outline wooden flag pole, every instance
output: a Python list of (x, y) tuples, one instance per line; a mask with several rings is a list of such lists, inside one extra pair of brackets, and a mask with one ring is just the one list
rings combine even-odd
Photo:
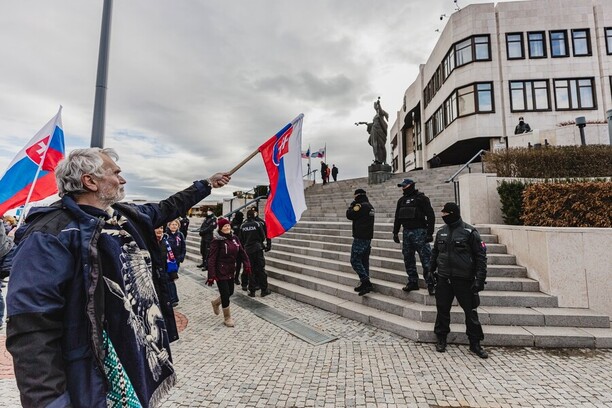
[(259, 149), (254, 150), (249, 156), (244, 159), (232, 169), (227, 173), (231, 176), (232, 175), (244, 165), (259, 153)]

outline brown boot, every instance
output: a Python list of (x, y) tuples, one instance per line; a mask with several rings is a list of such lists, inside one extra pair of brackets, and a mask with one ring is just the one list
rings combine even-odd
[(214, 314), (217, 315), (221, 314), (220, 313), (221, 298), (219, 297), (218, 297), (212, 301), (211, 302)]
[(234, 327), (234, 321), (232, 317), (231, 316), (230, 309), (229, 305), (227, 308), (222, 308), (224, 317), (224, 324), (228, 327)]

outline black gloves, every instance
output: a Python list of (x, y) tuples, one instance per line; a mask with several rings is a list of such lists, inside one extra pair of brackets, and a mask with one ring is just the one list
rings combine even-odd
[(400, 243), (399, 235), (397, 234), (393, 234), (393, 241), (396, 243)]
[(480, 279), (475, 279), (471, 287), (471, 289), (473, 293), (477, 293), (484, 290), (485, 282), (484, 280)]
[(265, 252), (269, 252), (271, 249), (271, 244), (269, 244), (265, 246), (264, 251)]
[(428, 235), (426, 238), (425, 242), (428, 243), (433, 242), (433, 235)]

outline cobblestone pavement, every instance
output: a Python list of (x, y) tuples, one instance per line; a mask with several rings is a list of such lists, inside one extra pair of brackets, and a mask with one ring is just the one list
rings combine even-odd
[[(446, 353), (436, 353), (432, 344), (415, 343), (388, 332), (297, 302), (277, 294), (256, 300), (294, 317), (318, 330), (336, 337), (335, 341), (314, 347), (270, 323), (255, 316), (248, 310), (233, 305), (232, 314), (236, 321), (236, 328), (225, 328), (222, 317), (212, 314), (210, 302), (217, 294), (216, 288), (203, 287), (188, 274), (183, 274), (178, 282), (180, 304), (177, 309), (186, 325), (178, 342), (173, 344), (172, 350), (179, 382), (163, 402), (163, 407), (492, 407), (612, 407), (612, 351), (579, 349), (550, 350), (527, 348), (488, 348), (490, 359), (482, 360), (470, 353), (465, 345), (450, 345)], [(0, 405), (6, 407), (20, 406), (14, 379), (0, 376)], [(0, 375), (3, 368), (4, 331), (0, 331)], [(188, 262), (183, 267), (195, 272), (195, 264)], [(234, 296), (246, 296), (239, 288)]]

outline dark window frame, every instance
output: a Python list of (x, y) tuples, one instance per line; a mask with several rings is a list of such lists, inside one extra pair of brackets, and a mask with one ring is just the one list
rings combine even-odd
[[(530, 59), (541, 59), (546, 58), (548, 57), (547, 52), (546, 36), (546, 32), (544, 31), (530, 31), (532, 32), (527, 32), (527, 53)], [(532, 41), (529, 36), (533, 34), (539, 34), (542, 36), (541, 40), (543, 52), (543, 56), (533, 56), (531, 52), (531, 45)]]
[[(574, 57), (585, 57), (592, 56), (592, 48), (591, 43), (590, 28), (582, 28), (580, 29), (571, 29), (572, 47), (572, 52)], [(576, 41), (575, 34), (581, 32), (585, 32), (585, 37), (587, 52), (583, 54), (576, 54)]]
[[(574, 77), (572, 78), (554, 78), (552, 81), (552, 90), (554, 94), (555, 104), (555, 110), (560, 111), (592, 110), (598, 110), (597, 100), (596, 83), (594, 77)], [(580, 90), (581, 86), (577, 83), (582, 80), (589, 80), (591, 84), (591, 90), (593, 101), (593, 107), (583, 107), (580, 98)], [(558, 108), (557, 91), (557, 83), (562, 81), (567, 81), (568, 96), (568, 100), (569, 108)], [(577, 92), (576, 95), (578, 106), (572, 106), (572, 99), (571, 90), (573, 89), (570, 83), (570, 82), (574, 81), (576, 82), (575, 88)]]
[[(552, 111), (551, 94), (550, 82), (549, 79), (529, 79), (525, 80), (516, 80), (508, 81), (508, 85), (510, 101), (510, 108), (511, 112), (543, 112)], [(535, 88), (535, 82), (546, 82), (546, 91), (548, 108), (542, 109), (536, 107), (536, 94), (535, 90), (540, 88)], [(515, 109), (513, 105), (513, 91), (517, 88), (512, 88), (512, 84), (520, 83), (523, 84), (523, 103), (524, 109)], [(528, 105), (526, 87), (529, 83), (531, 94), (531, 103), (534, 109), (528, 109)]]
[(604, 38), (606, 45), (607, 56), (608, 55), (612, 55), (612, 27), (605, 27), (604, 30)]
[[(506, 33), (506, 55), (508, 60), (520, 60), (525, 59), (525, 44), (523, 32), (513, 32), (509, 33)], [(509, 37), (511, 36), (519, 36), (521, 40), (517, 41), (512, 41), (513, 44), (518, 42), (520, 45), (520, 57), (512, 57), (510, 56)]]
[[(567, 30), (553, 30), (549, 31), (549, 36), (550, 54), (551, 58), (566, 58), (570, 56), (570, 54), (568, 36)], [(565, 50), (565, 54), (561, 55), (555, 55), (554, 53), (553, 40), (553, 36), (555, 34), (560, 34), (561, 32), (564, 36), (563, 39)]]

